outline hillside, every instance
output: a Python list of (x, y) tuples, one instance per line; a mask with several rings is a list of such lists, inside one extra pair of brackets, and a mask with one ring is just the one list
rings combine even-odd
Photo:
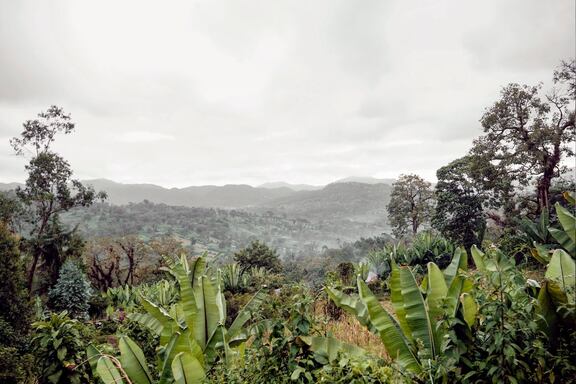
[(178, 238), (186, 244), (195, 244), (194, 250), (198, 253), (206, 250), (213, 254), (228, 254), (247, 245), (253, 240), (259, 239), (276, 248), (281, 255), (300, 254), (313, 254), (319, 251), (323, 246), (336, 247), (345, 241), (354, 241), (361, 237), (377, 236), (388, 229), (382, 223), (374, 224), (340, 220), (313, 221), (302, 218), (292, 218), (270, 212), (261, 214), (239, 210), (228, 210), (208, 208), (194, 208), (143, 202), (121, 206), (99, 203), (87, 208), (77, 209), (63, 215), (62, 220), (71, 227), (76, 225), (86, 239), (113, 236), (122, 236), (135, 234), (147, 239), (159, 236), (170, 236)]
[(352, 182), (330, 184), (318, 191), (303, 191), (284, 197), (260, 203), (253, 211), (260, 212), (268, 210), (277, 214), (283, 214), (289, 216), (323, 221), (344, 220), (367, 223), (376, 223), (385, 224), (386, 208), (390, 198), (391, 186), (387, 184), (368, 184)]

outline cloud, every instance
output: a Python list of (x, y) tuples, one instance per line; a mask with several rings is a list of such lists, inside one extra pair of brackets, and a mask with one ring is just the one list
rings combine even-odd
[(131, 131), (120, 134), (115, 139), (115, 140), (122, 143), (148, 143), (162, 141), (171, 141), (176, 140), (174, 136), (157, 132), (135, 131)]
[[(390, 177), (412, 171), (433, 179), (436, 169), (466, 152), (473, 138), (481, 134), (479, 121), (483, 110), (497, 99), (500, 87), (512, 81), (531, 84), (550, 81), (554, 66), (562, 59), (574, 56), (574, 2), (525, 0), (466, 2), (454, 0), (363, 1), (331, 0), (306, 1), (222, 0), (173, 1), (161, 4), (153, 1), (102, 1), (94, 4), (69, 0), (49, 2), (26, 0), (0, 3), (0, 137), (7, 138), (20, 134), (22, 122), (53, 104), (62, 105), (78, 125), (74, 134), (57, 138), (54, 146), (71, 164), (77, 177), (107, 177), (118, 181), (159, 183), (170, 187), (197, 184), (258, 183), (273, 180), (319, 184), (356, 174)], [(0, 180), (24, 181), (24, 159), (1, 162)], [(1, 139), (0, 160), (13, 156), (7, 140)]]

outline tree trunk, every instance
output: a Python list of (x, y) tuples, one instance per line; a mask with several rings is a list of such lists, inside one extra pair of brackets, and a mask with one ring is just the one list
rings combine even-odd
[(554, 176), (554, 171), (556, 167), (560, 161), (560, 147), (559, 143), (554, 145), (554, 150), (551, 156), (547, 157), (545, 161), (544, 171), (542, 177), (538, 180), (537, 189), (537, 199), (538, 203), (537, 214), (541, 214), (541, 212), (545, 211), (549, 212), (549, 191), (551, 184), (552, 179)]
[(39, 257), (40, 256), (38, 252), (35, 252), (33, 258), (33, 262), (29, 271), (27, 284), (29, 297), (32, 297), (32, 291), (33, 281), (37, 264)]

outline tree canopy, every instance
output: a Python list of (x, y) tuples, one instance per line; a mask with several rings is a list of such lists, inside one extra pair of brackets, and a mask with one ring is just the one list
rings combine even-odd
[(536, 191), (536, 213), (549, 209), (549, 192), (552, 180), (567, 168), (561, 163), (564, 158), (574, 156), (573, 142), (576, 133), (574, 105), (575, 99), (576, 65), (575, 61), (561, 63), (561, 67), (554, 72), (554, 87), (549, 93), (543, 94), (542, 85), (532, 86), (511, 83), (502, 89), (500, 99), (487, 109), (480, 120), (485, 134), (474, 141), (471, 155), (479, 157), (491, 162), (501, 175), (515, 185), (528, 186), (534, 183)]
[(410, 174), (408, 175), (400, 175), (399, 179), (393, 184), (390, 201), (387, 207), (389, 221), (395, 236), (400, 237), (404, 236), (409, 233), (415, 235), (420, 227), (429, 221), (433, 211), (433, 195), (430, 183), (426, 181), (417, 175)]
[(483, 211), (483, 204), (485, 198), (471, 174), (472, 164), (469, 156), (456, 160), (441, 168), (437, 172), (438, 183), (435, 188), (436, 208), (432, 222), (433, 227), (439, 231), (445, 236), (456, 243), (464, 245), (468, 249), (475, 244), (480, 245), (486, 226), (486, 222)]
[(245, 248), (234, 254), (234, 260), (240, 265), (243, 270), (248, 270), (255, 267), (263, 268), (276, 273), (282, 271), (282, 265), (276, 251), (270, 248), (265, 244), (259, 241), (253, 241), (250, 246)]

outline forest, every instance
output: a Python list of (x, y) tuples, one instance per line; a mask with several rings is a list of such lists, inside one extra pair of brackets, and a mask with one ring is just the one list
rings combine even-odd
[[(435, 185), (416, 174), (403, 174), (393, 182), (380, 224), (345, 219), (312, 221), (310, 207), (291, 202), (294, 216), (272, 211), (173, 206), (145, 201), (118, 206), (106, 202), (107, 194), (73, 178), (72, 165), (54, 150), (54, 143), (77, 129), (71, 115), (56, 105), (24, 122), (22, 134), (9, 140), (15, 154), (28, 156), (26, 184), (0, 194), (0, 383), (133, 383), (576, 383), (576, 202), (574, 165), (576, 82), (576, 61), (562, 61), (549, 78), (550, 88), (512, 83), (501, 88), (499, 97), (481, 113), (479, 133), (466, 156), (454, 160), (437, 170)], [(384, 221), (392, 233), (378, 233)], [(351, 209), (342, 201), (342, 211)]]

